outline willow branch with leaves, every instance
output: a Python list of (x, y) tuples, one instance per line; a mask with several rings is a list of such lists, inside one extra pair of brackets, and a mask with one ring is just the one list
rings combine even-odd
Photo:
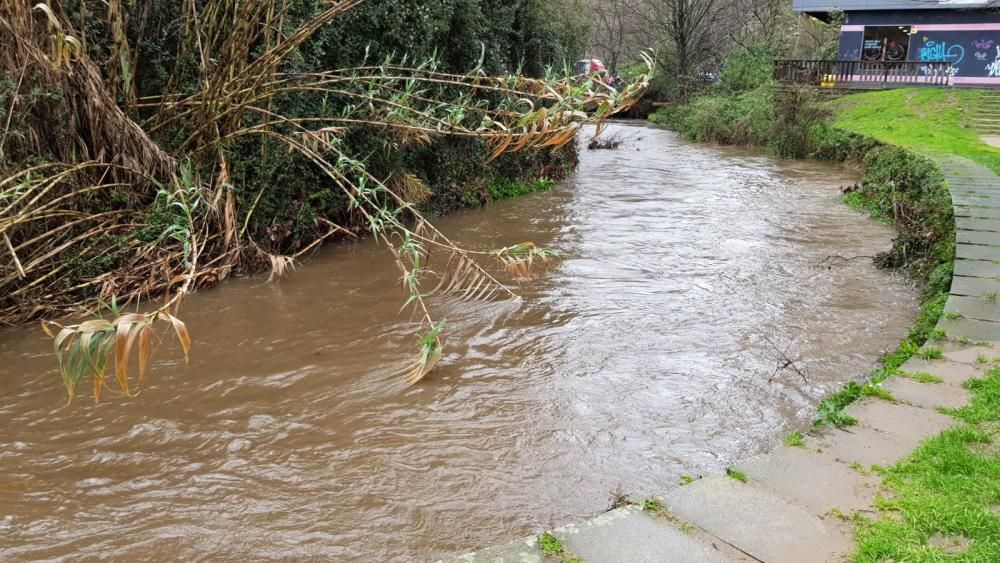
[[(105, 9), (115, 60), (101, 64), (94, 61), (60, 2), (32, 3), (12, 0), (0, 6), (0, 73), (21, 78), (7, 100), (8, 125), (0, 139), (0, 253), (11, 258), (0, 263), (0, 322), (13, 323), (74, 313), (108, 302), (100, 318), (69, 326), (48, 325), (69, 397), (89, 374), (97, 400), (111, 359), (121, 392), (131, 396), (138, 390), (152, 356), (154, 327), (160, 321), (172, 326), (187, 357), (191, 337), (176, 314), (184, 296), (236, 273), (270, 267), (273, 279), (292, 269), (297, 259), (326, 239), (353, 231), (330, 217), (321, 218), (327, 232), (293, 255), (272, 254), (263, 249), (247, 229), (268, 186), (262, 186), (253, 200), (241, 202), (232, 183), (235, 146), (254, 142), (262, 154), (280, 147), (319, 170), (332, 188), (341, 192), (372, 238), (389, 249), (398, 265), (405, 294), (403, 309), (412, 311), (420, 327), (418, 356), (402, 373), (407, 385), (422, 380), (441, 360), (444, 322), (433, 315), (432, 298), (440, 294), (470, 300), (511, 299), (517, 295), (478, 261), (486, 258), (520, 279), (555, 255), (524, 242), (491, 253), (469, 251), (447, 237), (420, 213), (417, 200), (431, 191), (413, 174), (378, 178), (350, 150), (346, 138), (352, 128), (365, 127), (393, 149), (449, 136), (488, 142), (492, 159), (514, 151), (559, 149), (574, 140), (585, 123), (597, 124), (636, 103), (648, 85), (649, 73), (618, 90), (596, 80), (555, 73), (539, 78), (487, 75), (480, 64), (465, 75), (441, 72), (433, 59), (413, 66), (405, 57), (325, 72), (291, 73), (283, 70), (285, 61), (320, 29), (364, 0), (331, 2), (287, 33), (292, 2), (265, 0), (184, 0), (177, 60), (195, 61), (197, 85), (181, 87), (180, 64), (160, 96), (137, 97), (134, 69), (143, 64), (122, 28), (130, 9), (117, 0), (92, 4), (90, 11)], [(55, 135), (48, 114), (20, 107), (33, 87), (56, 92), (50, 113), (70, 116)], [(316, 115), (282, 115), (279, 102), (292, 96), (323, 101)], [(149, 313), (125, 312), (143, 300), (163, 297), (163, 305)], [(138, 360), (138, 384), (129, 384), (128, 363), (134, 349)], [(47, 163), (28, 165), (31, 155), (49, 155)], [(80, 277), (81, 264), (93, 265), (93, 272)], [(9, 135), (11, 118), (19, 134)]]

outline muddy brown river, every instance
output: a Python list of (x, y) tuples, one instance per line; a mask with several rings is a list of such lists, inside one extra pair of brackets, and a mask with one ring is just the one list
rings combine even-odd
[[(856, 172), (815, 162), (781, 161), (754, 152), (689, 144), (663, 128), (616, 125), (627, 146), (617, 151), (584, 151), (579, 172), (551, 191), (439, 219), (438, 226), (470, 248), (486, 250), (528, 240), (562, 250), (564, 258), (533, 284), (520, 288), (523, 301), (478, 305), (432, 300), (439, 317), (448, 319), (446, 353), (441, 367), (424, 382), (408, 389), (396, 374), (415, 354), (415, 338), (401, 307), (398, 273), (385, 250), (369, 242), (330, 247), (282, 281), (236, 280), (189, 298), (182, 312), (196, 341), (186, 368), (174, 341), (167, 342), (140, 398), (129, 402), (110, 393), (96, 409), (85, 394), (67, 409), (50, 343), (35, 326), (0, 331), (0, 559), (218, 560), (321, 559), (344, 561), (427, 561), (522, 536), (602, 511), (616, 486), (638, 497), (674, 488), (681, 474), (702, 475), (778, 443), (789, 431), (806, 427), (821, 396), (869, 370), (904, 335), (916, 312), (915, 292), (903, 278), (876, 270), (867, 257), (887, 248), (894, 232), (839, 203), (839, 186), (857, 181)], [(789, 369), (775, 373), (780, 351), (796, 361), (805, 378)]]

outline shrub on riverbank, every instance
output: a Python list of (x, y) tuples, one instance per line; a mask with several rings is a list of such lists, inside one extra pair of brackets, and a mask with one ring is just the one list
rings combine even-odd
[(919, 278), (926, 280), (933, 269), (941, 264), (950, 264), (954, 258), (954, 217), (950, 194), (943, 174), (937, 164), (927, 158), (900, 147), (889, 145), (874, 146), (866, 142), (868, 149), (861, 160), (864, 173), (860, 184), (846, 194), (845, 201), (854, 207), (867, 211), (874, 217), (892, 222), (899, 232), (891, 250), (878, 256), (877, 263), (883, 267), (894, 268), (907, 267)]
[(773, 66), (768, 52), (747, 50), (733, 55), (727, 60), (718, 82), (685, 104), (665, 107), (650, 115), (649, 120), (655, 123), (669, 125), (686, 137), (699, 142), (712, 142), (750, 146), (766, 146), (771, 137), (775, 119), (774, 92), (771, 75)]
[(687, 138), (695, 141), (769, 148), (780, 156), (794, 158), (809, 156), (815, 149), (812, 129), (828, 120), (830, 114), (818, 101), (815, 90), (807, 88), (777, 88), (773, 81), (773, 64), (771, 54), (765, 50), (753, 49), (735, 54), (728, 59), (718, 83), (686, 104), (664, 107), (648, 117), (651, 122), (670, 126)]

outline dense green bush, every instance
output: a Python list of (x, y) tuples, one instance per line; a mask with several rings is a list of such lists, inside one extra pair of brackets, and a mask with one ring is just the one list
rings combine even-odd
[(899, 234), (889, 252), (879, 256), (878, 262), (885, 267), (910, 267), (925, 278), (940, 264), (950, 264), (954, 257), (954, 218), (950, 195), (943, 174), (938, 166), (929, 159), (902, 148), (890, 145), (869, 148), (863, 159), (864, 173), (859, 189), (866, 202), (866, 208), (893, 221), (899, 230)]
[(733, 53), (722, 67), (716, 89), (725, 93), (739, 93), (752, 91), (773, 84), (774, 65), (773, 60), (774, 54), (768, 49), (760, 47), (751, 47), (751, 48)]
[(694, 98), (687, 104), (663, 108), (650, 116), (651, 121), (672, 126), (683, 135), (695, 141), (754, 146), (768, 146), (772, 140), (776, 119), (776, 95), (771, 82), (772, 63), (769, 55), (762, 51), (749, 50), (731, 56), (724, 67), (719, 80), (703, 94)]
[(370, 0), (320, 32), (312, 46), (314, 56), (330, 69), (353, 65), (366, 58), (377, 61), (393, 54), (421, 60), (435, 56), (440, 59), (445, 70), (459, 72), (469, 71), (482, 56), (484, 67), (489, 73), (507, 73), (519, 68), (527, 75), (541, 75), (548, 66), (560, 66), (581, 56), (585, 48), (588, 22), (581, 0), (524, 0), (516, 2), (493, 0), (435, 0), (407, 3), (390, 0)]
[(818, 149), (817, 133), (829, 120), (832, 114), (820, 102), (815, 89), (807, 87), (798, 87), (794, 88), (785, 88), (775, 92), (774, 125), (768, 145), (780, 156), (790, 158), (802, 158), (815, 154)]
[[(522, 0), (514, 3), (495, 0), (434, 0), (406, 3), (389, 0), (369, 0), (332, 21), (287, 58), (282, 71), (302, 73), (380, 63), (389, 59), (412, 66), (434, 60), (442, 72), (465, 73), (481, 64), (484, 71), (495, 75), (517, 71), (535, 77), (578, 58), (585, 48), (587, 20), (580, 0)], [(436, 137), (428, 144), (387, 142), (386, 132), (360, 126), (351, 128), (345, 139), (345, 152), (362, 161), (375, 176), (386, 179), (413, 173), (431, 189), (431, 198), (423, 204), (430, 211), (439, 213), (491, 201), (490, 187), (507, 182), (527, 185), (543, 177), (560, 178), (575, 165), (575, 145), (561, 151), (521, 151), (489, 162), (489, 152), (481, 141)], [(351, 227), (356, 223), (340, 190), (328, 189), (328, 179), (301, 155), (293, 154), (273, 143), (245, 140), (231, 145), (233, 186), (241, 208), (254, 210), (247, 232), (263, 249), (280, 254), (294, 252), (327, 231), (320, 217)], [(172, 90), (195, 91), (200, 78), (194, 54), (179, 48), (179, 27), (183, 14), (183, 0), (162, 0), (141, 10), (129, 10), (125, 29), (140, 64), (135, 73), (136, 96), (156, 96), (165, 90), (167, 80), (173, 80)], [(95, 60), (108, 61), (102, 70), (112, 83), (122, 83), (104, 20), (82, 17), (81, 7), (93, 0), (64, 0), (65, 11), (87, 40)], [(274, 112), (288, 117), (333, 115), (353, 100), (321, 99), (307, 93), (276, 98)], [(325, 0), (292, 0), (293, 9), (285, 25), (288, 34), (325, 6)], [(167, 149), (176, 149), (172, 137), (155, 139)]]
[(810, 136), (814, 145), (810, 156), (821, 160), (861, 162), (864, 157), (868, 152), (876, 147), (883, 145), (883, 143), (873, 138), (830, 126), (828, 123), (821, 123), (813, 126), (810, 130)]

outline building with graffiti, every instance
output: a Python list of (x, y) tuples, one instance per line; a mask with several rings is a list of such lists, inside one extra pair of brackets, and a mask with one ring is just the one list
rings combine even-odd
[(793, 0), (793, 9), (828, 21), (838, 17), (842, 24), (838, 59), (843, 61), (916, 63), (918, 70), (921, 63), (928, 63), (927, 68), (940, 68), (940, 63), (948, 63), (949, 83), (956, 86), (987, 86), (1000, 87), (1000, 0)]

